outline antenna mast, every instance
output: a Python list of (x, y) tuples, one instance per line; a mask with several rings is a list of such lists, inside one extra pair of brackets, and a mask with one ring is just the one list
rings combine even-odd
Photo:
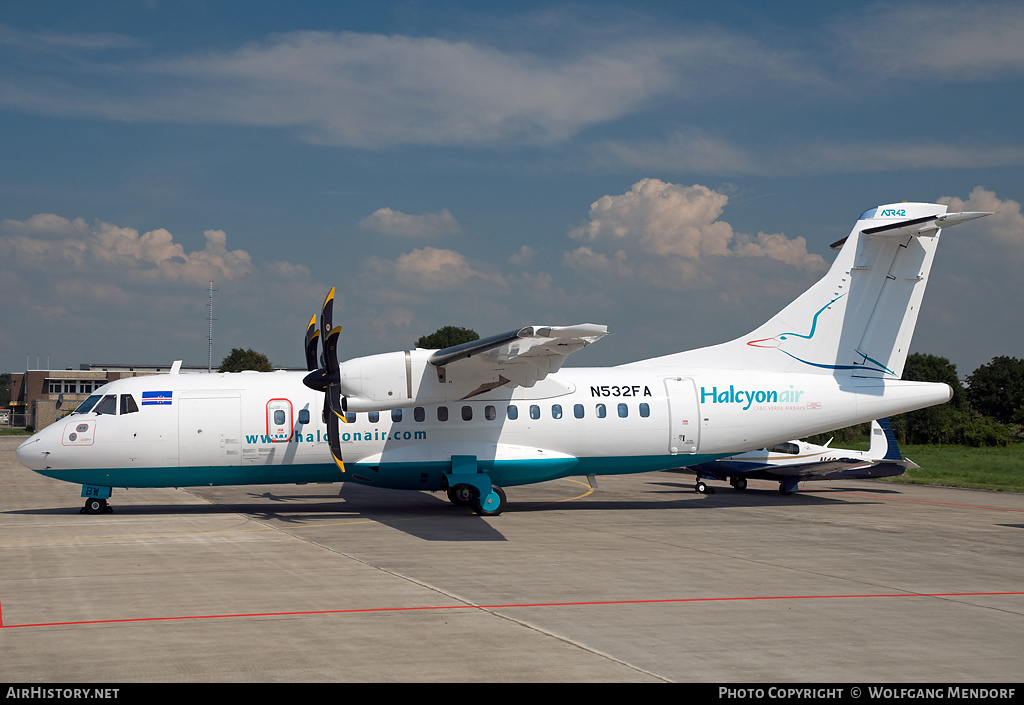
[(209, 327), (208, 342), (209, 346), (208, 357), (208, 373), (212, 373), (212, 364), (213, 334), (213, 321), (215, 320), (213, 314), (213, 294), (216, 289), (214, 289), (214, 281), (209, 281), (208, 308), (208, 319)]

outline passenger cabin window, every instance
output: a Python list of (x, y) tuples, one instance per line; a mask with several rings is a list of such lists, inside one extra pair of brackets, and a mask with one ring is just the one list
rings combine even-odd
[(605, 418), (607, 414), (605, 404), (599, 402), (596, 406), (596, 414), (598, 418)]
[(463, 421), (468, 421), (472, 420), (473, 414), (472, 406), (463, 406), (461, 412)]
[(417, 422), (423, 422), (425, 419), (425, 409), (422, 407), (414, 407), (414, 420)]
[(553, 404), (552, 407), (552, 417), (555, 419), (562, 419), (562, 407), (558, 404)]
[(310, 423), (310, 413), (308, 408), (304, 408), (299, 411), (298, 418), (298, 424), (303, 425)]
[(485, 420), (496, 420), (496, 410), (494, 406), (490, 405), (485, 407)]
[(639, 406), (639, 412), (641, 417), (646, 418), (650, 416), (650, 407), (648, 403), (641, 403)]
[(446, 422), (449, 417), (449, 409), (445, 406), (438, 406), (437, 409), (437, 420), (441, 422)]
[(530, 405), (529, 412), (530, 418), (535, 420), (540, 418), (540, 409), (538, 405)]
[(793, 443), (784, 443), (773, 446), (769, 450), (770, 452), (790, 454), (794, 455), (799, 454), (799, 446)]
[(368, 421), (372, 423), (379, 423), (380, 411), (372, 411), (368, 413)]
[(617, 413), (620, 418), (624, 418), (628, 417), (628, 408), (627, 404), (623, 403), (619, 403), (617, 406)]
[(402, 418), (402, 409), (392, 409), (391, 412), (391, 417), (393, 423), (401, 422)]
[(352, 412), (345, 412), (344, 414), (346, 422), (351, 424), (356, 422), (357, 418), (356, 413)]
[(581, 404), (575, 404), (574, 407), (574, 414), (575, 418), (580, 419), (584, 418), (584, 406)]
[(273, 410), (273, 420), (274, 424), (279, 425), (284, 425), (286, 421), (287, 416), (284, 410), (280, 409)]
[(510, 420), (516, 420), (518, 417), (518, 408), (514, 405), (510, 405), (507, 409), (507, 418)]
[(114, 415), (116, 414), (116, 395), (105, 395), (95, 407), (94, 411), (97, 415), (101, 415), (105, 414)]

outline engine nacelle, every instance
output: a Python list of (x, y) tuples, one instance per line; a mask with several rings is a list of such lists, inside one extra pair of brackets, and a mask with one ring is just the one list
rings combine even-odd
[[(436, 404), (460, 400), (480, 389), (480, 378), (467, 382), (454, 379), (444, 366), (435, 366), (427, 362), (434, 350), (416, 349), (409, 351), (400, 351), (350, 359), (340, 364), (341, 388), (345, 411), (355, 412), (379, 410)], [(496, 374), (492, 386), (499, 386), (499, 378)]]

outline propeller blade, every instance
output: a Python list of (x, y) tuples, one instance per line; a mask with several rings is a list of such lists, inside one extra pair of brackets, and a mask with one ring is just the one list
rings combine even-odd
[(324, 340), (324, 346), (325, 366), (332, 378), (332, 383), (336, 384), (340, 383), (340, 366), (337, 355), (337, 350), (340, 333), (343, 327), (339, 326), (329, 332), (327, 336)]
[(321, 360), (321, 367), (329, 367), (326, 357), (326, 341), (333, 328), (333, 308), (336, 288), (332, 287), (324, 302), (322, 309), (320, 327), (320, 338), (323, 342), (325, 346)]
[(320, 332), (317, 327), (315, 314), (308, 325), (305, 337), (305, 351), (307, 371), (311, 372), (317, 370), (317, 351)]
[(338, 389), (335, 385), (325, 393), (324, 416), (327, 427), (327, 434), (332, 457), (342, 473), (346, 472), (342, 456), (340, 445), (340, 439), (339, 420), (347, 423), (347, 419), (342, 415), (332, 409), (331, 391)]
[[(303, 379), (304, 384), (311, 389), (324, 392), (323, 420), (327, 428), (327, 435), (332, 457), (343, 474), (345, 470), (341, 452), (339, 422), (347, 422), (342, 410), (340, 379), (340, 365), (337, 355), (337, 348), (342, 326), (333, 327), (333, 308), (336, 289), (332, 287), (322, 306), (319, 331), (316, 325), (316, 315), (310, 320), (305, 337), (305, 351), (308, 374)], [(317, 347), (322, 344), (319, 367), (317, 363)]]

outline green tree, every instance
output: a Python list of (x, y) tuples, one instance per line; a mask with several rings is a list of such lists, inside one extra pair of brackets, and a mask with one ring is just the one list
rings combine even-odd
[(914, 353), (907, 356), (902, 379), (912, 381), (941, 382), (950, 386), (953, 392), (950, 402), (899, 415), (892, 419), (893, 428), (900, 442), (915, 444), (943, 444), (958, 443), (958, 429), (970, 422), (970, 415), (966, 408), (966, 399), (957, 372), (956, 366), (946, 358), (929, 354)]
[(218, 372), (237, 372), (245, 370), (254, 370), (264, 372), (269, 372), (274, 370), (268, 358), (263, 354), (257, 352), (250, 348), (244, 350), (240, 348), (233, 348), (229, 354), (224, 358), (219, 368)]
[(942, 382), (950, 386), (953, 392), (952, 399), (945, 405), (957, 409), (967, 409), (968, 403), (963, 385), (959, 379), (956, 365), (946, 358), (930, 354), (915, 353), (908, 355), (901, 379), (915, 381)]
[(11, 396), (11, 373), (2, 373), (0, 376), (0, 407), (5, 407), (9, 404)]
[(952, 399), (947, 403), (929, 407), (897, 416), (891, 420), (899, 442), (913, 444), (959, 444), (973, 446), (1007, 445), (1013, 438), (1012, 429), (972, 408), (965, 389), (958, 379), (956, 366), (945, 358), (933, 355), (916, 353), (908, 356), (902, 379), (914, 381), (943, 382), (949, 385), (953, 391)]
[(480, 336), (475, 331), (465, 328), (453, 326), (444, 326), (433, 333), (433, 334), (421, 336), (416, 343), (416, 347), (428, 349), (441, 349), (468, 342), (478, 340)]
[(1003, 423), (1021, 422), (1024, 418), (1024, 360), (1005, 356), (997, 356), (989, 363), (978, 367), (967, 379), (966, 394), (972, 408)]

